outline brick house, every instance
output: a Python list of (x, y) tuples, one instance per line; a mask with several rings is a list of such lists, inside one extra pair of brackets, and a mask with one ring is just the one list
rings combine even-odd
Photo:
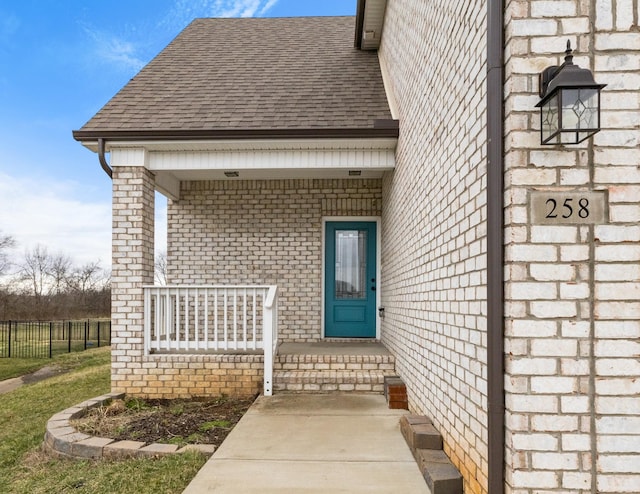
[[(560, 0), (455, 2), (360, 0), (355, 18), (199, 19), (189, 26), (74, 136), (96, 153), (113, 179), (113, 389), (143, 396), (175, 396), (283, 390), (380, 390), (380, 375), (394, 372), (406, 382), (410, 410), (430, 417), (444, 438), (445, 451), (464, 476), (465, 492), (551, 493), (640, 492), (640, 61), (639, 4), (637, 0)], [(561, 62), (567, 39), (575, 49), (575, 63), (590, 69), (602, 85), (602, 132), (575, 146), (542, 146), (540, 140), (538, 73)], [(544, 224), (534, 213), (535, 194), (599, 193), (603, 211), (599, 221)], [(154, 190), (168, 196), (168, 287), (153, 287)], [(297, 354), (294, 346), (300, 341), (312, 345), (328, 341), (353, 353)]]

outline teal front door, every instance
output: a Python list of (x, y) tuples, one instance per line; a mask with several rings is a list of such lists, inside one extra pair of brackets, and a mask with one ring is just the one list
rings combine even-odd
[(327, 222), (325, 233), (325, 336), (337, 338), (376, 338), (376, 287), (377, 259), (376, 222)]

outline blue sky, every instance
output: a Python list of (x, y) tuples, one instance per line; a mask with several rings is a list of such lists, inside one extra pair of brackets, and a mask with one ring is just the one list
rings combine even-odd
[[(100, 260), (103, 267), (110, 267), (111, 182), (99, 165), (97, 156), (72, 139), (71, 131), (78, 129), (193, 19), (199, 17), (229, 17), (258, 16), (281, 17), (308, 15), (354, 15), (357, 0), (4, 0), (0, 4), (0, 232), (13, 236), (17, 244), (12, 256), (18, 261), (24, 251), (38, 244), (46, 246), (50, 252), (68, 254), (76, 264)], [(159, 222), (163, 222), (163, 210), (159, 207)]]

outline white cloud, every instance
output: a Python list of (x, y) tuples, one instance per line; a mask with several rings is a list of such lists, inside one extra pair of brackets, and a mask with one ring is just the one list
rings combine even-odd
[(222, 0), (218, 0), (214, 9), (215, 17), (253, 17), (259, 8), (262, 1), (259, 0), (230, 0), (226, 1)]
[[(62, 253), (69, 256), (75, 265), (99, 261), (102, 268), (111, 269), (111, 202), (87, 202), (73, 198), (80, 195), (81, 184), (72, 182), (56, 182), (49, 180), (41, 180), (18, 178), (0, 172), (0, 233), (14, 237), (16, 244), (11, 256), (13, 262), (20, 262), (25, 251), (31, 250), (38, 244), (45, 246), (50, 254)], [(167, 220), (166, 200), (157, 193), (155, 227), (156, 251), (166, 251)]]
[(216, 0), (212, 3), (214, 4), (209, 10), (209, 16), (214, 17), (252, 17), (256, 15), (263, 15), (277, 3), (277, 0)]
[(135, 43), (122, 39), (114, 34), (97, 29), (85, 24), (81, 24), (82, 29), (89, 37), (93, 43), (93, 52), (96, 59), (109, 62), (119, 67), (124, 70), (137, 72), (146, 64), (146, 60), (142, 59), (139, 53), (139, 49)]
[(268, 0), (268, 1), (264, 3), (264, 4), (258, 13), (258, 15), (263, 15), (269, 11), (269, 10), (275, 6), (278, 1), (279, 0)]
[[(156, 34), (147, 29), (141, 31), (146, 34), (142, 38), (139, 31), (130, 32), (125, 36), (97, 28), (88, 22), (80, 22), (80, 26), (89, 38), (92, 61), (107, 61), (113, 66), (125, 71), (134, 73), (139, 71), (149, 60), (149, 50), (155, 53), (157, 34), (161, 33), (168, 34), (172, 38), (195, 18), (204, 17), (246, 17), (263, 16), (276, 5), (279, 0), (175, 0), (173, 6), (162, 20), (155, 25)], [(163, 41), (165, 36), (159, 36)]]
[(0, 230), (5, 234), (11, 235), (16, 241), (13, 260), (20, 259), (25, 250), (30, 250), (39, 244), (45, 246), (49, 252), (66, 254), (78, 265), (99, 260), (102, 267), (109, 268), (111, 263), (111, 207), (109, 203), (87, 203), (74, 199), (74, 194), (80, 185), (69, 182), (58, 183), (48, 180), (39, 180), (17, 178), (0, 173)]
[(176, 0), (172, 9), (163, 24), (172, 25), (182, 29), (195, 18), (202, 17), (249, 17), (265, 15), (268, 11), (276, 5), (279, 0)]

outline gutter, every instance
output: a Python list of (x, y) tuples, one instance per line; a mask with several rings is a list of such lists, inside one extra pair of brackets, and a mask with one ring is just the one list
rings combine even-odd
[(168, 130), (150, 129), (116, 130), (79, 130), (73, 131), (73, 138), (78, 141), (94, 141), (104, 139), (123, 141), (137, 141), (141, 140), (152, 141), (175, 140), (206, 140), (235, 139), (239, 140), (258, 139), (334, 138), (399, 138), (399, 125), (398, 120), (388, 119), (375, 120), (373, 127), (351, 128), (299, 128), (267, 129), (210, 129)]
[(504, 173), (504, 102), (503, 98), (504, 82), (504, 0), (488, 0), (487, 27), (488, 40), (487, 51), (487, 157), (488, 161), (487, 172), (487, 308), (488, 424), (488, 491), (492, 494), (503, 494), (505, 486), (505, 419), (504, 360)]

